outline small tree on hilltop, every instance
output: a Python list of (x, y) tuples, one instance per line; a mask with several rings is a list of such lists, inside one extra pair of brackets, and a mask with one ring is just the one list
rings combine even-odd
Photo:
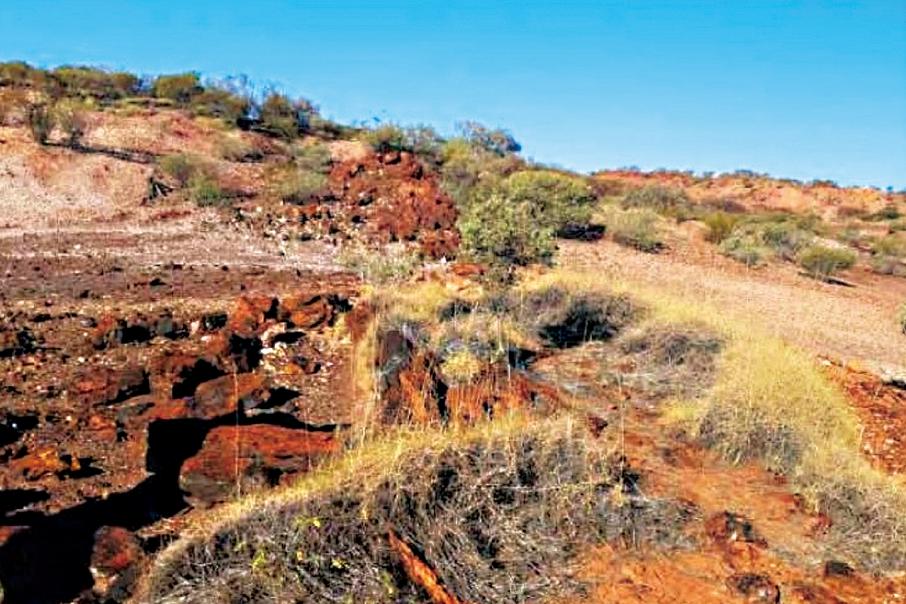
[(477, 122), (471, 121), (467, 121), (457, 125), (462, 137), (472, 143), (496, 154), (501, 156), (521, 151), (521, 146), (513, 137), (510, 133), (502, 129), (491, 129)]

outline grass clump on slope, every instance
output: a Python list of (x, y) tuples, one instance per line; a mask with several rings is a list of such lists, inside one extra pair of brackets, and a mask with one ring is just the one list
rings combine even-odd
[(410, 431), (368, 444), (278, 495), (241, 503), (224, 513), (198, 535), (178, 541), (158, 561), (148, 581), (146, 598), (155, 602), (280, 601), (369, 602), (431, 602), (429, 597), (405, 571), (393, 541), (400, 541), (435, 574), (441, 589), (464, 602), (522, 602), (569, 592), (579, 587), (571, 560), (580, 549), (603, 540), (657, 541), (676, 534), (675, 526), (685, 520), (682, 510), (642, 497), (613, 456), (568, 417), (529, 422), (517, 415), (468, 430)]
[(874, 570), (901, 570), (906, 567), (906, 483), (873, 467), (861, 452), (861, 422), (841, 391), (831, 384), (811, 356), (765, 333), (747, 319), (732, 317), (696, 300), (687, 300), (666, 295), (656, 289), (608, 283), (595, 274), (552, 272), (529, 284), (529, 289), (556, 287), (585, 292), (627, 290), (648, 309), (648, 320), (659, 323), (704, 325), (720, 335), (725, 344), (718, 361), (714, 387), (703, 396), (689, 401), (675, 401), (667, 407), (667, 417), (735, 464), (756, 459), (773, 471), (786, 475), (792, 488), (802, 494), (815, 511), (827, 513), (834, 522), (828, 537), (833, 550), (857, 566)]

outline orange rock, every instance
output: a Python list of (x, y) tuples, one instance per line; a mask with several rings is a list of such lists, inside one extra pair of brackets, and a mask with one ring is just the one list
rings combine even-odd
[(241, 406), (251, 405), (254, 400), (266, 398), (268, 394), (266, 389), (264, 376), (256, 373), (244, 373), (233, 375), (227, 375), (199, 384), (195, 392), (190, 408), (191, 417), (210, 419), (237, 411)]
[(64, 460), (54, 447), (42, 447), (10, 463), (10, 468), (13, 473), (22, 475), (28, 480), (37, 480), (50, 474), (59, 474), (71, 469), (78, 469), (78, 462), (74, 459), (75, 468)]
[(228, 500), (237, 494), (237, 486), (242, 489), (275, 485), (284, 477), (306, 472), (322, 459), (340, 450), (340, 443), (334, 433), (293, 429), (270, 425), (219, 426), (209, 432), (200, 451), (182, 464), (179, 482), (188, 499), (196, 505), (207, 506)]
[(416, 556), (412, 549), (391, 530), (387, 536), (391, 547), (397, 554), (409, 579), (424, 590), (434, 604), (468, 604), (464, 601), (459, 599), (448, 591), (441, 583), (436, 572)]

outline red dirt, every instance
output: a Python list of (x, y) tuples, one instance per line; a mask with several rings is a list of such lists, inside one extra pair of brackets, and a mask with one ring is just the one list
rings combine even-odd
[(825, 367), (828, 374), (846, 393), (850, 402), (859, 415), (863, 429), (862, 438), (862, 447), (864, 452), (875, 465), (889, 473), (906, 473), (906, 390), (884, 383), (875, 375), (860, 368), (831, 363)]

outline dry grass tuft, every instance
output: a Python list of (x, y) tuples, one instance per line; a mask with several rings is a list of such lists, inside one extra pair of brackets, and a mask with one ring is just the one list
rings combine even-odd
[(427, 596), (408, 578), (388, 535), (397, 535), (438, 578), (444, 589), (466, 602), (521, 602), (572, 592), (581, 588), (572, 559), (583, 547), (602, 541), (674, 543), (690, 512), (641, 495), (619, 462), (579, 425), (567, 417), (542, 422), (511, 416), (470, 430), (407, 431), (363, 447), (279, 495), (235, 505), (195, 536), (184, 538), (160, 556), (146, 585), (149, 602), (291, 601), (356, 602), (430, 602)]
[(759, 460), (772, 470), (784, 474), (815, 510), (829, 514), (833, 522), (829, 537), (839, 552), (856, 566), (873, 570), (892, 570), (906, 568), (906, 483), (899, 477), (889, 475), (873, 467), (860, 451), (861, 424), (842, 393), (827, 380), (812, 357), (767, 334), (747, 318), (732, 316), (694, 300), (663, 295), (658, 289), (603, 282), (598, 274), (553, 271), (523, 286), (536, 289), (555, 285), (574, 291), (617, 293), (631, 288), (632, 295), (649, 309), (648, 322), (655, 324), (690, 324), (703, 326), (719, 336), (725, 345), (718, 362), (714, 387), (702, 397), (672, 402), (666, 413), (667, 419), (722, 453), (728, 461)]

